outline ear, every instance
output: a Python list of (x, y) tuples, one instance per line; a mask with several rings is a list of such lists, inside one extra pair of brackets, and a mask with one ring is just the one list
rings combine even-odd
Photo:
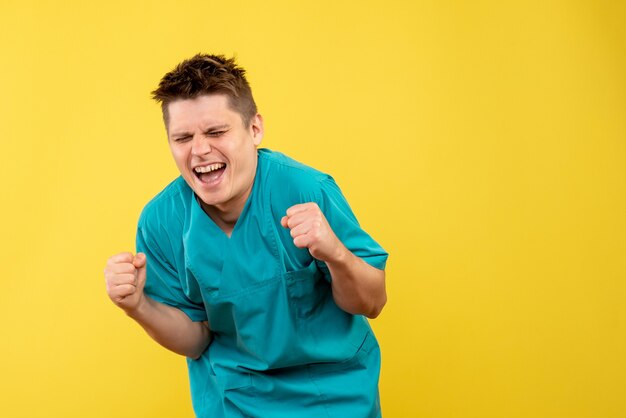
[(250, 127), (252, 135), (254, 145), (259, 146), (262, 140), (264, 133), (263, 119), (261, 115), (257, 113), (250, 121)]

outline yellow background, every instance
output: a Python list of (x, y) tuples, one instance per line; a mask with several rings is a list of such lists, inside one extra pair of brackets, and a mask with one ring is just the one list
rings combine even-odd
[(388, 266), (389, 305), (373, 324), (383, 350), (381, 394), (385, 417), (466, 418), (609, 418), (626, 417), (626, 24), (626, 2), (612, 1), (280, 1), (91, 2), (2, 0), (0, 11), (0, 177), (2, 182), (0, 319), (0, 417), (191, 417), (185, 361), (158, 346), (106, 298), (102, 270), (109, 254), (134, 248), (135, 222), (144, 204), (178, 173), (169, 154), (158, 106), (148, 98), (161, 76), (181, 60), (201, 51), (235, 55), (246, 69), (266, 125), (265, 145), (335, 175), (365, 228), (391, 253)]

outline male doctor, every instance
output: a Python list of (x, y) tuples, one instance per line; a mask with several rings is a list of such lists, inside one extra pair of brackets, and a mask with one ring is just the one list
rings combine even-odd
[(381, 350), (365, 317), (376, 318), (386, 303), (385, 276), (386, 253), (361, 227), (333, 178), (277, 152), (259, 148), (263, 135), (263, 120), (257, 109), (242, 68), (223, 56), (197, 54), (165, 75), (152, 96), (161, 103), (170, 150), (181, 174), (146, 205), (137, 224), (137, 254), (126, 252), (110, 256), (104, 269), (108, 297), (163, 347), (187, 357), (194, 411), (198, 417), (339, 417), (372, 418), (381, 416), (378, 389)]

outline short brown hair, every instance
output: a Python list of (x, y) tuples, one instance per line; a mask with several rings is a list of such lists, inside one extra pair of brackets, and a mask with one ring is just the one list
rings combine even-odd
[(173, 101), (181, 99), (192, 99), (202, 95), (217, 94), (225, 94), (232, 109), (240, 114), (245, 127), (248, 127), (251, 120), (257, 113), (257, 108), (252, 95), (251, 89), (245, 77), (245, 70), (236, 64), (234, 58), (226, 58), (222, 55), (197, 54), (193, 57), (183, 61), (161, 79), (158, 88), (151, 93), (154, 100), (161, 103), (164, 121), (167, 129), (169, 118), (168, 105)]

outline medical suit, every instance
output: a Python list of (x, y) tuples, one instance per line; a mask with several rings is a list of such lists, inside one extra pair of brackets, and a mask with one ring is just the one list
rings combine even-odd
[(330, 274), (325, 263), (314, 259), (307, 250), (295, 247), (289, 231), (279, 224), (289, 206), (316, 201), (336, 235), (350, 251), (374, 267), (384, 269), (388, 254), (361, 228), (339, 188), (331, 177), (277, 152), (259, 148), (256, 173), (251, 193), (229, 238), (202, 209), (192, 190), (180, 176), (147, 204), (140, 217), (137, 234), (137, 250), (147, 255), (146, 294), (160, 302), (181, 309), (194, 321), (208, 321), (214, 339), (200, 359), (187, 359), (194, 411), (198, 417), (215, 418), (248, 417), (271, 418), (374, 418), (380, 416), (378, 389), (380, 351), (375, 337), (364, 316), (349, 314), (339, 308), (332, 298)]

